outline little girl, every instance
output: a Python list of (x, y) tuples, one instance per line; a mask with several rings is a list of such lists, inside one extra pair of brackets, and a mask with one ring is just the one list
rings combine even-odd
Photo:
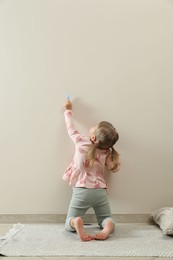
[[(73, 188), (73, 192), (66, 220), (66, 230), (71, 231), (76, 231), (79, 237), (83, 241), (88, 241), (93, 239), (104, 240), (114, 231), (114, 223), (111, 214), (110, 207), (107, 196), (107, 184), (104, 175), (105, 167), (112, 172), (117, 172), (120, 168), (119, 155), (115, 150), (113, 146), (118, 140), (119, 136), (112, 124), (105, 121), (101, 122), (95, 126), (90, 128), (89, 137), (81, 135), (74, 127), (72, 119), (72, 104), (70, 100), (67, 100), (65, 104), (65, 121), (67, 130), (70, 137), (75, 144), (75, 153), (72, 161), (70, 165), (66, 170), (62, 178), (67, 181)], [(86, 233), (83, 226), (83, 217), (87, 210), (92, 207), (93, 208), (97, 218), (98, 223), (102, 230), (93, 236)]]

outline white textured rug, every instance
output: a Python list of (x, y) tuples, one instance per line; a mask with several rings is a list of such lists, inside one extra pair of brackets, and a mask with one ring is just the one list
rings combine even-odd
[[(16, 224), (6, 235), (0, 238), (0, 254), (7, 256), (152, 256), (173, 257), (173, 237), (164, 235), (160, 229), (156, 226), (143, 224), (117, 224), (115, 233), (110, 236), (106, 241), (98, 241), (94, 240), (87, 242), (80, 242), (76, 233), (71, 233), (64, 230), (64, 224)], [(99, 229), (94, 225), (90, 226), (86, 226), (88, 233), (95, 234)]]

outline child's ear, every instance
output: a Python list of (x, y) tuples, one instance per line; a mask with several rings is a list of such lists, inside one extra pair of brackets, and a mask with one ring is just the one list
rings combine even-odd
[(93, 143), (96, 143), (97, 139), (96, 141), (96, 136), (94, 135), (92, 135), (91, 140)]

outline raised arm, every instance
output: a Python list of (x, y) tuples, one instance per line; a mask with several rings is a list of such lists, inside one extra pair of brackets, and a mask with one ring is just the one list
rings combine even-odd
[(73, 123), (72, 114), (73, 114), (72, 109), (72, 104), (70, 100), (67, 100), (64, 105), (65, 110), (64, 114), (65, 118), (66, 128), (69, 135), (73, 142), (76, 143), (80, 135), (78, 131), (76, 129)]

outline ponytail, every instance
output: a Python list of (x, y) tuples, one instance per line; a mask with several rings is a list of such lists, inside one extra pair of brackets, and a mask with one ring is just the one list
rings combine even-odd
[(95, 144), (92, 144), (89, 148), (87, 154), (87, 158), (89, 167), (92, 168), (93, 165), (95, 160), (95, 155), (97, 147), (97, 146), (96, 142)]
[(115, 165), (117, 164), (118, 167), (119, 157), (119, 153), (115, 150), (113, 146), (109, 149), (111, 149), (111, 158)]

